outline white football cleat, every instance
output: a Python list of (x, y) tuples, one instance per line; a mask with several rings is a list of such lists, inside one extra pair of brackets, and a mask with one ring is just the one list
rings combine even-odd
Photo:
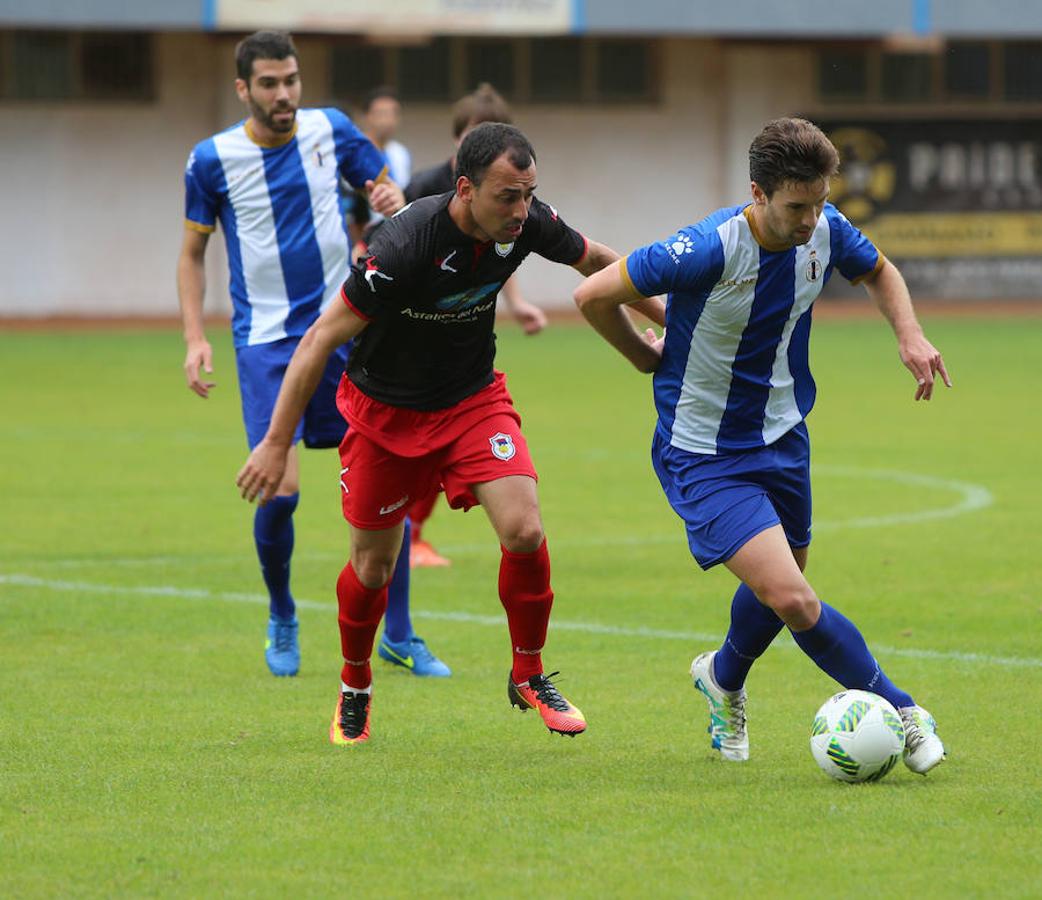
[(944, 746), (936, 733), (936, 722), (928, 711), (917, 705), (899, 709), (905, 733), (904, 763), (913, 772), (924, 775), (946, 758)]
[(744, 688), (736, 692), (725, 691), (718, 686), (713, 677), (712, 668), (715, 651), (702, 653), (692, 661), (690, 671), (695, 688), (705, 696), (709, 706), (710, 724), (707, 730), (711, 737), (712, 747), (720, 752), (724, 759), (737, 762), (749, 760), (749, 742), (747, 733), (745, 708), (746, 694)]

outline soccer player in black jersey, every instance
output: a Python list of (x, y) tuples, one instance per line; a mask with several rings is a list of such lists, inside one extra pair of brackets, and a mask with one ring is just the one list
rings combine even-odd
[[(280, 481), (293, 429), (334, 349), (356, 338), (337, 401), (350, 426), (341, 448), (344, 515), (351, 527), (351, 555), (336, 584), (343, 657), (340, 695), (329, 733), (333, 744), (355, 744), (369, 739), (372, 643), (386, 604), (388, 583), (402, 539), (404, 514), (410, 500), (440, 480), (454, 509), (482, 505), (502, 545), (498, 592), (507, 615), (513, 654), (507, 697), (522, 710), (536, 708), (549, 730), (572, 736), (586, 730), (584, 715), (557, 691), (540, 661), (551, 608), (550, 565), (537, 496), (535, 471), (502, 373), (494, 371), (496, 293), (531, 251), (588, 275), (619, 259), (617, 253), (568, 227), (552, 207), (536, 199), (536, 156), (526, 137), (511, 125), (486, 123), (473, 130), (459, 148), (455, 191), (415, 201), (386, 223), (344, 284), (341, 303), (332, 304), (305, 335), (286, 372), (269, 430), (237, 476), (243, 498), (266, 502)], [(662, 325), (663, 304), (644, 298), (633, 305)]]

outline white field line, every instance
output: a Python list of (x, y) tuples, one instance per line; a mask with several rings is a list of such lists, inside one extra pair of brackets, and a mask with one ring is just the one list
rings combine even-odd
[[(205, 589), (187, 589), (174, 586), (146, 586), (134, 587), (110, 585), (87, 582), (44, 579), (27, 574), (0, 574), (0, 585), (66, 592), (129, 596), (168, 597), (179, 599), (245, 603), (266, 606), (269, 598), (260, 594), (212, 591)], [(923, 660), (969, 664), (976, 666), (1028, 669), (1042, 669), (1042, 658), (996, 656), (985, 654), (876, 646), (872, 648), (882, 656), (892, 656)], [(554, 618), (551, 627), (555, 630), (629, 638), (643, 638), (715, 645), (721, 636), (704, 633), (606, 625), (598, 623), (568, 621)], [(463, 612), (446, 612), (413, 610), (413, 618), (457, 622), (484, 626), (505, 627), (506, 621), (502, 615), (482, 615)], [(336, 608), (335, 603), (296, 599), (297, 607), (332, 613)], [(796, 648), (792, 642), (783, 641), (778, 645), (791, 649)]]
[[(812, 528), (815, 534), (840, 530), (914, 524), (926, 521), (952, 518), (988, 507), (995, 501), (989, 489), (980, 485), (902, 471), (823, 465), (814, 467), (815, 474), (845, 478), (859, 478), (950, 491), (958, 496), (955, 502), (945, 506), (883, 515), (816, 522)], [(554, 549), (659, 545), (685, 542), (679, 521), (675, 530), (667, 534), (622, 536), (616, 535), (594, 536), (572, 539), (551, 539)], [(46, 561), (47, 568), (134, 567), (183, 564), (188, 557), (170, 556), (104, 559), (72, 558)], [(491, 538), (479, 544), (446, 544), (439, 542), (439, 549), (448, 555), (495, 554), (496, 542)], [(296, 560), (340, 558), (338, 554), (308, 551), (295, 553)], [(241, 561), (241, 555), (205, 556), (206, 561), (212, 563)], [(193, 553), (192, 560), (198, 562), (200, 557)]]

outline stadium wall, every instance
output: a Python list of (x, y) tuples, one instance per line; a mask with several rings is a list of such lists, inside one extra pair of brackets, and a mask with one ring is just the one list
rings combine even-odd
[[(11, 262), (0, 285), (0, 316), (163, 316), (177, 312), (174, 269), (183, 226), (182, 171), (191, 145), (243, 116), (233, 89), (233, 37), (184, 33), (156, 34), (156, 101), (148, 103), (8, 103), (0, 124), (4, 163), (0, 187), (10, 214), (0, 221), (0, 244)], [(558, 108), (530, 106), (514, 108), (517, 122), (532, 137), (540, 159), (540, 194), (556, 205), (568, 222), (623, 252), (696, 219), (711, 208), (746, 197), (745, 151), (764, 118), (805, 108), (809, 96), (812, 64), (808, 52), (790, 44), (750, 46), (695, 39), (670, 39), (662, 42), (661, 103), (647, 107)], [(416, 167), (438, 163), (452, 151), (448, 108), (416, 104), (405, 109), (401, 138), (412, 150)], [(548, 307), (569, 308), (575, 273), (537, 260), (522, 272), (527, 297)], [(319, 93), (328, 80), (330, 38), (300, 36), (306, 102), (313, 105), (337, 100)], [(229, 310), (222, 241), (218, 236), (208, 257), (208, 310)]]

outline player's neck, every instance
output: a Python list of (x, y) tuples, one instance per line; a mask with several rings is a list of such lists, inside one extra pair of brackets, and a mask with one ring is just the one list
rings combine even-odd
[(254, 117), (250, 116), (245, 123), (245, 129), (248, 136), (255, 144), (264, 147), (277, 147), (286, 144), (297, 134), (297, 121), (293, 122), (293, 128), (288, 132), (276, 132), (259, 123)]
[(476, 222), (470, 212), (469, 206), (462, 201), (458, 195), (454, 195), (449, 202), (448, 211), (451, 219), (460, 231), (477, 241), (484, 243), (491, 240), (491, 236), (485, 233)]
[(763, 207), (754, 203), (746, 207), (744, 212), (754, 238), (761, 247), (769, 252), (781, 252), (791, 249), (794, 245), (790, 243), (779, 243), (771, 238), (769, 229), (766, 220), (766, 214)]

